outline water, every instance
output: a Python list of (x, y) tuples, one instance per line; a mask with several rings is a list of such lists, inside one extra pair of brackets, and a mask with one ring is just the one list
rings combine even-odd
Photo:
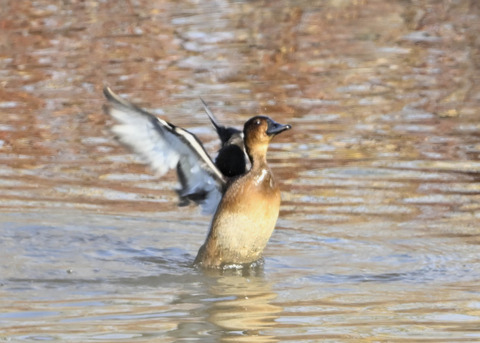
[[(2, 3), (0, 46), (0, 263), (0, 341), (135, 342), (161, 341), (246, 342), (480, 342), (480, 173), (478, 40), (480, 8), (476, 1), (238, 1), (140, 1), (108, 2), (86, 1), (6, 1)], [(263, 267), (245, 271), (203, 272), (190, 266), (207, 232), (210, 218), (201, 216), (197, 208), (177, 208), (174, 173), (159, 180), (111, 137), (101, 107), (105, 103), (101, 90), (104, 85), (171, 121), (196, 133), (212, 154), (219, 146), (198, 97), (203, 97), (222, 123), (239, 127), (254, 114), (267, 114), (279, 122), (292, 124), (293, 129), (276, 138), (268, 154), (271, 166), (281, 183), (283, 201), (278, 225), (266, 250)]]

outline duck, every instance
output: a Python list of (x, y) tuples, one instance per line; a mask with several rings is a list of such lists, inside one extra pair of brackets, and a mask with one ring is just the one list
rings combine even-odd
[(274, 230), (279, 214), (281, 199), (280, 188), (266, 160), (269, 143), (276, 135), (291, 129), (291, 125), (278, 123), (269, 117), (258, 115), (247, 120), (241, 130), (220, 125), (202, 98), (204, 109), (216, 130), (222, 145), (214, 162), (198, 138), (192, 133), (152, 114), (114, 93), (109, 87), (104, 87), (104, 94), (108, 102), (104, 106), (104, 110), (115, 122), (110, 128), (117, 140), (138, 155), (160, 178), (170, 170), (176, 170), (180, 186), (177, 192), (180, 200), (179, 205), (185, 205), (193, 202), (201, 206), (203, 214), (214, 214), (205, 241), (200, 248), (194, 261), (194, 265), (206, 269), (217, 269), (248, 266), (259, 260)]

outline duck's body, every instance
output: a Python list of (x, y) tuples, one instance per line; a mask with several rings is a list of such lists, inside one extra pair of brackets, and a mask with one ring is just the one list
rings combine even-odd
[(230, 264), (246, 264), (251, 263), (259, 259), (274, 229), (279, 214), (280, 198), (280, 191), (269, 168), (267, 166), (258, 168), (234, 180), (226, 190), (214, 216), (208, 236), (205, 243), (200, 249), (194, 262), (205, 267), (219, 267)]
[[(212, 120), (222, 141), (222, 148), (219, 155), (224, 161), (224, 168), (217, 167), (207, 155), (202, 145), (194, 135), (154, 116), (125, 101), (113, 93), (108, 87), (103, 91), (111, 104), (105, 111), (121, 123), (111, 128), (122, 142), (144, 157), (160, 176), (169, 169), (176, 168), (182, 187), (179, 193), (182, 200), (194, 200), (209, 211), (216, 210), (206, 240), (200, 249), (194, 263), (205, 268), (218, 268), (230, 264), (241, 265), (251, 263), (259, 259), (275, 227), (279, 212), (280, 202), (280, 190), (266, 161), (266, 155), (269, 142), (277, 134), (291, 128), (289, 125), (278, 124), (268, 117), (260, 116), (253, 117), (245, 123), (243, 132), (229, 128), (231, 133), (226, 139), (222, 138), (221, 131), (206, 107), (207, 112)], [(245, 151), (251, 164), (250, 170), (246, 171)], [(158, 164), (157, 159), (161, 159), (163, 164)], [(240, 136), (243, 140), (238, 142)]]

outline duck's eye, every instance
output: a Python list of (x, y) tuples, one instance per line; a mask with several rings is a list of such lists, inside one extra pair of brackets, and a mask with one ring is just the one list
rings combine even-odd
[(256, 119), (255, 123), (256, 125), (260, 125), (261, 123), (260, 119)]

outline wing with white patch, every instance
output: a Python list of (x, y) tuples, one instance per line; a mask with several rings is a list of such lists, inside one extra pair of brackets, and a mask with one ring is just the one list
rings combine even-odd
[(201, 205), (203, 212), (208, 213), (214, 212), (221, 198), (226, 181), (223, 175), (214, 164), (197, 137), (190, 132), (165, 121), (130, 103), (117, 95), (110, 88), (104, 87), (104, 93), (110, 105), (105, 107), (105, 112), (118, 122), (110, 128), (119, 141), (131, 149), (143, 159), (153, 170), (157, 176), (163, 176), (168, 170), (176, 168), (181, 186), (178, 192), (183, 204), (193, 201)]

